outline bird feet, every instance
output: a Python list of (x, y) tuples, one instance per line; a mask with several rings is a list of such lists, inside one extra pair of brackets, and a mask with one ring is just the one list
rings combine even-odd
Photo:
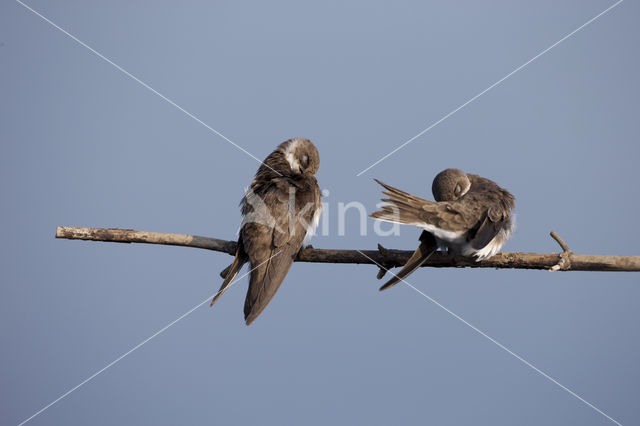
[[(389, 265), (381, 261), (378, 273), (376, 278), (379, 280), (383, 278), (387, 271), (393, 267), (392, 265)], [(380, 244), (378, 244), (378, 250), (381, 255), (383, 259), (387, 257), (388, 250), (385, 248)]]

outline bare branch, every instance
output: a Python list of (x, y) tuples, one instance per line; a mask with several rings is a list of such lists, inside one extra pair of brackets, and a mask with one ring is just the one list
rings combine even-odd
[[(513, 269), (527, 269), (599, 271), (640, 271), (640, 256), (584, 255), (565, 250), (562, 254), (512, 253), (499, 253), (488, 259), (479, 262), (459, 256), (453, 257), (441, 252), (437, 252), (427, 260), (423, 266), (436, 267), (459, 267)], [(127, 243), (143, 243), (182, 246), (212, 250), (234, 255), (237, 242), (191, 235), (159, 233), (110, 228), (57, 227), (56, 238)], [(355, 250), (317, 249), (308, 246), (297, 255), (296, 261), (301, 262), (355, 264), (374, 264), (374, 261), (389, 268), (401, 266), (411, 257), (412, 251), (391, 249), (369, 250), (362, 250), (362, 254)], [(366, 258), (364, 254), (372, 259)], [(562, 262), (563, 257), (566, 261)]]
[(571, 251), (568, 247), (566, 243), (564, 241), (555, 231), (551, 231), (550, 235), (551, 235), (552, 238), (556, 240), (563, 250), (563, 252), (569, 252)]
[(564, 241), (555, 231), (551, 231), (550, 236), (556, 240), (563, 250), (559, 255), (558, 263), (550, 268), (549, 271), (552, 272), (559, 270), (571, 270), (571, 255), (573, 254)]

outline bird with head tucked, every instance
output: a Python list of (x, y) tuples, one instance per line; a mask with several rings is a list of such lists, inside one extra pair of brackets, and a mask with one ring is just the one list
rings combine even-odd
[(249, 286), (245, 300), (244, 311), (246, 325), (251, 324), (264, 310), (276, 293), (290, 268), (298, 252), (309, 240), (318, 224), (322, 208), (320, 188), (315, 177), (319, 167), (319, 155), (317, 149), (309, 139), (293, 138), (282, 143), (263, 161), (240, 204), (243, 217), (233, 263), (221, 273), (224, 279), (221, 288), (212, 300), (211, 305), (215, 303), (233, 281), (244, 264), (249, 261), (250, 269)]
[(418, 226), (424, 230), (420, 237), (421, 244), (401, 270), (379, 290), (383, 290), (392, 286), (403, 279), (424, 263), (438, 247), (446, 249), (453, 255), (461, 255), (473, 258), (478, 261), (491, 257), (499, 251), (515, 230), (515, 218), (512, 212), (515, 206), (515, 198), (509, 192), (490, 180), (474, 174), (467, 174), (457, 169), (446, 169), (435, 177), (432, 186), (432, 190), (435, 202), (417, 197), (375, 180), (387, 190), (382, 193), (390, 198), (381, 199), (385, 204), (382, 209), (371, 214), (372, 218), (384, 221)]

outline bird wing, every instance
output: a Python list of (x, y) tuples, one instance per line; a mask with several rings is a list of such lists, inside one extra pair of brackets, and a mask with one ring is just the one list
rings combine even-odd
[(387, 204), (382, 206), (380, 211), (373, 212), (370, 216), (376, 219), (395, 223), (419, 225), (424, 206), (428, 206), (436, 203), (415, 196), (386, 184), (376, 179), (373, 179), (379, 184), (385, 188), (383, 194), (389, 197), (381, 200)]
[(515, 206), (515, 198), (506, 190), (500, 187), (495, 183), (489, 180), (476, 175), (469, 175), (472, 182), (472, 191), (468, 193), (458, 201), (468, 210), (470, 215), (477, 220), (476, 224), (471, 228), (467, 238), (472, 248), (479, 250), (485, 247), (504, 229), (510, 227), (511, 219), (511, 211)]
[(379, 211), (370, 214), (373, 218), (385, 221), (418, 226), (432, 233), (438, 238), (448, 241), (458, 240), (463, 237), (465, 232), (476, 223), (459, 204), (459, 200), (452, 202), (434, 202), (410, 194), (376, 180), (381, 185), (387, 190), (382, 192), (389, 197), (381, 200), (386, 203)]
[(245, 301), (244, 312), (247, 325), (254, 321), (266, 307), (277, 291), (291, 266), (296, 255), (300, 249), (307, 231), (307, 227), (311, 222), (316, 209), (320, 207), (320, 191), (315, 178), (310, 178), (307, 185), (294, 184), (287, 179), (274, 179), (273, 184), (268, 186), (260, 196), (264, 203), (252, 206), (256, 209), (268, 209), (257, 213), (259, 217), (270, 215), (271, 221), (245, 222), (241, 231), (245, 250), (249, 258), (252, 267), (249, 286)]

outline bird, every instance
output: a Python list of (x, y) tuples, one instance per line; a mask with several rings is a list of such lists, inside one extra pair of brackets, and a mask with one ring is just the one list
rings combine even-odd
[(318, 224), (322, 209), (321, 194), (316, 177), (320, 162), (318, 150), (310, 140), (301, 138), (292, 138), (280, 144), (262, 163), (240, 203), (243, 218), (239, 233), (234, 260), (231, 265), (221, 272), (224, 279), (220, 289), (211, 302), (211, 307), (231, 284), (244, 264), (249, 262), (250, 268), (249, 284), (244, 306), (245, 321), (248, 326), (261, 314), (274, 296), (284, 279), (300, 249), (308, 243)]
[(411, 257), (399, 272), (379, 289), (384, 291), (405, 278), (420, 266), (439, 248), (445, 249), (452, 255), (462, 255), (480, 261), (489, 258), (498, 252), (515, 231), (515, 215), (511, 212), (515, 207), (515, 197), (508, 191), (489, 179), (473, 174), (468, 174), (458, 169), (450, 168), (442, 171), (433, 179), (432, 190), (435, 202), (411, 195), (375, 179), (386, 190), (382, 193), (389, 197), (381, 200), (385, 203), (379, 211), (373, 212), (370, 216), (375, 219), (384, 221), (417, 226), (423, 229), (420, 239), (420, 244)]

